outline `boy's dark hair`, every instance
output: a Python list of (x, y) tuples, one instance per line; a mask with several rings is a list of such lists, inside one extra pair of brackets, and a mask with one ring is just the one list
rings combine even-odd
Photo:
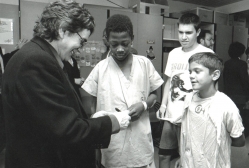
[[(212, 73), (216, 70), (219, 70), (221, 74), (223, 70), (223, 63), (222, 59), (219, 58), (217, 54), (209, 52), (200, 52), (202, 53), (197, 53), (191, 56), (188, 61), (189, 63), (189, 64), (193, 62), (195, 62), (202, 65), (207, 68), (209, 69), (209, 73), (211, 74)], [(218, 82), (218, 79), (217, 80)]]
[(207, 30), (201, 29), (201, 31), (198, 37), (197, 36), (197, 41), (199, 44), (201, 39), (205, 40), (206, 34), (212, 34), (210, 30)]
[(237, 58), (241, 56), (242, 56), (242, 55), (245, 51), (246, 48), (245, 47), (242, 43), (238, 42), (234, 42), (230, 44), (229, 48), (228, 53), (231, 58)]
[(133, 41), (133, 25), (129, 17), (125, 15), (118, 14), (114, 14), (116, 15), (113, 15), (107, 20), (106, 25), (106, 29), (105, 27), (106, 32), (106, 36), (109, 41), (109, 38), (110, 32), (117, 32), (115, 33), (127, 32), (130, 36)]
[(179, 18), (178, 23), (178, 27), (180, 23), (181, 24), (185, 24), (183, 25), (189, 24), (193, 24), (196, 31), (197, 32), (199, 30), (201, 22), (199, 16), (195, 15), (197, 14), (189, 13), (185, 13), (187, 14), (184, 14)]

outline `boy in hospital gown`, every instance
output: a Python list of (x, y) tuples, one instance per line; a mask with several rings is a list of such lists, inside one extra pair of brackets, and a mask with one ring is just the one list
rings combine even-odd
[(150, 124), (148, 108), (152, 107), (157, 99), (156, 90), (162, 85), (163, 81), (158, 73), (155, 69), (150, 60), (143, 56), (135, 55), (131, 54), (131, 46), (133, 38), (133, 27), (129, 18), (124, 15), (117, 14), (110, 17), (106, 24), (106, 29), (107, 39), (110, 45), (110, 56), (98, 63), (87, 78), (82, 88), (94, 97), (93, 106), (92, 108), (94, 112), (102, 110), (111, 112), (115, 112), (129, 110), (132, 121), (126, 130), (121, 130), (118, 134), (112, 135), (108, 149), (102, 149), (102, 164), (107, 168), (145, 167), (154, 168), (154, 150), (152, 141)]

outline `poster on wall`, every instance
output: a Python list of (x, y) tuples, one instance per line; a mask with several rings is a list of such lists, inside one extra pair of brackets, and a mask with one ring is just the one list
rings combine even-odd
[(106, 47), (103, 42), (104, 41), (88, 41), (86, 45), (82, 48), (82, 54), (75, 59), (78, 61), (78, 65), (82, 67), (85, 66), (91, 67), (95, 67), (96, 64), (101, 61), (102, 57), (102, 56), (106, 51)]
[(13, 39), (13, 19), (10, 19), (0, 18), (0, 44), (12, 44), (12, 45), (14, 44)]

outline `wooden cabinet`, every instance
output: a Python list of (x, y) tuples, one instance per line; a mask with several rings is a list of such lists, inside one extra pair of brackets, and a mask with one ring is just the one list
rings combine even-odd
[[(232, 42), (232, 34), (233, 28), (230, 26), (218, 24), (216, 25), (215, 42), (214, 46), (215, 44), (216, 51), (215, 51), (223, 61), (223, 63), (231, 58), (229, 56), (228, 53), (229, 46)], [(221, 75), (221, 76), (218, 83), (219, 85), (219, 89), (220, 91), (224, 91), (224, 86), (223, 75)]]
[(203, 22), (207, 22), (212, 23), (213, 21), (213, 10), (205, 9), (207, 8), (196, 7), (196, 8), (189, 10), (181, 12), (184, 14), (185, 13), (193, 13), (199, 16), (201, 21)]
[[(162, 65), (163, 61), (162, 60), (162, 31), (163, 17), (161, 16), (152, 15), (138, 14), (138, 18), (137, 22), (138, 28), (138, 35), (137, 33), (138, 39), (138, 45), (137, 49), (139, 54), (142, 55), (146, 56), (147, 55), (146, 51), (151, 47), (153, 48), (153, 52), (156, 58), (157, 59), (151, 60), (151, 61), (158, 73), (162, 76), (162, 67), (165, 65)], [(161, 97), (162, 88), (160, 87), (157, 93), (158, 94), (157, 99), (160, 103), (162, 95)]]
[(164, 17), (163, 24), (164, 22), (163, 31), (163, 40), (176, 41), (178, 41), (178, 27), (177, 23), (178, 19), (170, 18), (168, 18)]

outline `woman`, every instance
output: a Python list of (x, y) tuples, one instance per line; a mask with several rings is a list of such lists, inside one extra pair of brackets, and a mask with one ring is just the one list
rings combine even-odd
[(249, 99), (249, 77), (247, 71), (247, 64), (245, 61), (241, 60), (241, 56), (243, 55), (245, 50), (245, 46), (242, 44), (238, 42), (233, 42), (235, 43), (230, 44), (229, 48), (228, 53), (231, 58), (231, 59), (225, 62), (224, 67), (224, 75), (223, 73), (224, 81), (224, 91), (234, 102), (240, 111), (240, 114), (242, 118), (245, 129), (245, 136), (249, 135), (248, 134), (248, 121), (247, 113), (248, 113), (244, 108), (245, 104)]
[(34, 38), (20, 49), (9, 61), (3, 76), (2, 94), (7, 138), (6, 147), (5, 168), (12, 168), (16, 167), (23, 168), (35, 167), (72, 168), (95, 168), (95, 148), (106, 148), (110, 142), (111, 134), (118, 132), (120, 128), (119, 124), (125, 114), (129, 118), (128, 114), (119, 113), (119, 117), (115, 114), (94, 119), (88, 119), (81, 102), (69, 81), (64, 69), (63, 61), (67, 61), (71, 59), (72, 51), (81, 49), (94, 29), (94, 20), (89, 12), (76, 2), (62, 3), (64, 2), (52, 2), (45, 8), (35, 26), (34, 31)]

